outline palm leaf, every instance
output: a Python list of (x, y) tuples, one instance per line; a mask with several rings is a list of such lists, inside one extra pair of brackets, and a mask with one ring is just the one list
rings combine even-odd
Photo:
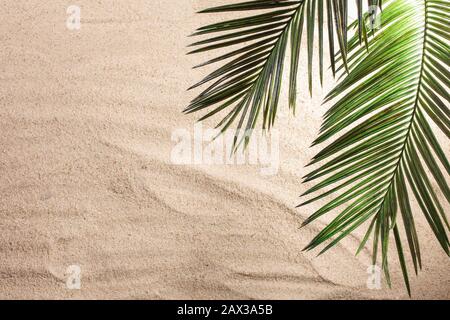
[[(314, 144), (325, 142), (339, 135), (316, 155), (311, 164), (321, 163), (320, 167), (306, 175), (305, 181), (321, 179), (319, 183), (307, 191), (305, 195), (321, 192), (304, 203), (310, 203), (331, 194), (340, 193), (305, 221), (305, 225), (328, 213), (345, 205), (336, 216), (306, 247), (308, 251), (327, 242), (321, 253), (331, 248), (352, 231), (366, 223), (370, 226), (360, 246), (360, 250), (372, 236), (374, 264), (379, 254), (389, 284), (388, 252), (390, 235), (393, 234), (401, 267), (408, 292), (410, 288), (399, 222), (403, 222), (403, 229), (416, 274), (421, 267), (421, 256), (413, 211), (411, 207), (408, 189), (410, 189), (429, 225), (445, 253), (450, 255), (448, 234), (450, 227), (441, 201), (450, 201), (450, 190), (447, 183), (450, 171), (450, 165), (429, 123), (430, 119), (449, 139), (450, 135), (450, 85), (449, 81), (450, 75), (450, 30), (448, 23), (450, 16), (450, 2), (438, 0), (392, 0), (385, 3), (381, 15), (383, 28), (367, 40), (368, 51), (358, 44), (359, 34), (348, 41), (347, 64), (351, 72), (328, 94), (326, 101), (335, 100), (334, 104), (325, 115), (319, 136)], [(433, 178), (446, 200), (441, 200), (433, 186)], [(340, 62), (338, 69), (342, 69), (344, 64)]]
[(222, 132), (238, 121), (235, 142), (241, 129), (248, 131), (255, 128), (258, 118), (262, 112), (262, 127), (267, 130), (274, 124), (280, 97), (286, 52), (290, 46), (291, 54), (290, 65), (289, 106), (295, 113), (300, 46), (305, 23), (306, 29), (308, 60), (308, 80), (310, 93), (312, 89), (312, 67), (314, 51), (314, 41), (315, 19), (318, 18), (320, 79), (323, 79), (323, 31), (324, 11), (327, 15), (331, 66), (334, 73), (336, 60), (334, 40), (334, 35), (337, 35), (340, 58), (346, 65), (347, 17), (347, 0), (302, 0), (298, 1), (288, 0), (258, 0), (226, 5), (203, 10), (202, 13), (220, 13), (232, 11), (244, 11), (259, 10), (256, 14), (246, 17), (212, 24), (198, 29), (193, 36), (206, 35), (210, 37), (196, 42), (191, 45), (198, 48), (189, 53), (198, 53), (222, 48), (239, 47), (206, 62), (202, 66), (227, 60), (223, 65), (190, 88), (191, 89), (212, 82), (207, 88), (196, 97), (184, 111), (188, 113), (203, 111), (208, 111), (199, 120), (203, 120), (221, 112), (227, 112), (217, 126)]

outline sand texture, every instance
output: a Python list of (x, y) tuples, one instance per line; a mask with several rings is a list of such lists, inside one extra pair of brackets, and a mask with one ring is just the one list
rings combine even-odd
[[(301, 250), (325, 224), (329, 217), (300, 230), (301, 222), (323, 203), (295, 209), (308, 185), (302, 185), (300, 178), (308, 172), (304, 166), (321, 147), (309, 148), (319, 129), (322, 115), (329, 106), (321, 104), (322, 97), (334, 82), (328, 76), (322, 89), (317, 85), (312, 99), (306, 90), (305, 62), (302, 66), (297, 115), (293, 118), (287, 110), (285, 85), (276, 126), (280, 133), (280, 167), (277, 175), (263, 176), (258, 165), (173, 165), (170, 156), (175, 143), (171, 138), (173, 130), (186, 128), (191, 133), (198, 115), (182, 115), (181, 111), (196, 94), (185, 90), (208, 71), (190, 68), (217, 53), (185, 56), (189, 33), (201, 25), (218, 20), (218, 16), (194, 14), (199, 9), (225, 1), (201, 0), (78, 0), (82, 19), (81, 30), (69, 31), (66, 25), (68, 1), (3, 0), (0, 5), (2, 16), (0, 23), (0, 231), (0, 298), (7, 299), (178, 299), (250, 298), (273, 299), (407, 299), (396, 257), (390, 259), (394, 289), (369, 290), (366, 286), (371, 255), (368, 249), (355, 257), (355, 251), (365, 230), (359, 230), (325, 255), (316, 258), (318, 251), (305, 253)], [(412, 275), (413, 298), (450, 299), (450, 265), (414, 201), (425, 269), (416, 277)], [(81, 290), (67, 289), (67, 267), (77, 264), (81, 269)], [(203, 125), (212, 126), (218, 119)]]

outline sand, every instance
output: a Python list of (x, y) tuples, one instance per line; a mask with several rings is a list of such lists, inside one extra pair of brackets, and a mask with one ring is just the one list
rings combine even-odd
[[(277, 125), (280, 135), (280, 167), (276, 175), (262, 175), (258, 165), (173, 165), (170, 155), (176, 143), (171, 138), (174, 131), (183, 128), (192, 133), (198, 115), (186, 116), (180, 113), (196, 92), (186, 92), (186, 88), (205, 74), (206, 70), (191, 70), (192, 66), (215, 54), (186, 56), (187, 35), (200, 25), (217, 20), (217, 16), (195, 15), (196, 10), (224, 1), (188, 0), (75, 1), (81, 8), (81, 29), (71, 31), (66, 27), (67, 7), (75, 3), (64, 1), (6, 0), (1, 2), (0, 148), (0, 299), (213, 299), (217, 298), (232, 299), (407, 299), (395, 255), (391, 264), (394, 287), (371, 290), (366, 286), (370, 256), (368, 249), (355, 258), (355, 249), (364, 230), (360, 230), (323, 256), (316, 257), (318, 252), (304, 253), (302, 249), (328, 218), (300, 230), (299, 225), (320, 204), (294, 209), (308, 185), (302, 185), (301, 178), (308, 171), (303, 167), (319, 148), (308, 148), (317, 133), (326, 105), (321, 105), (321, 99), (334, 82), (327, 76), (323, 90), (316, 86), (312, 100), (304, 87), (299, 92), (299, 108), (295, 118), (287, 112), (286, 99), (282, 99)], [(424, 269), (418, 277), (412, 276), (413, 298), (450, 299), (450, 275), (449, 260), (438, 246), (417, 210)], [(67, 285), (71, 265), (80, 266), (80, 290)]]

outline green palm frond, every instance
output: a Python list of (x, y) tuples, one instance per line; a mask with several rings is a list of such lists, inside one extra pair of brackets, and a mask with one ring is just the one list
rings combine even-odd
[[(201, 66), (227, 60), (224, 64), (190, 89), (212, 82), (185, 110), (186, 113), (208, 111), (199, 120), (203, 120), (223, 111), (227, 113), (217, 126), (223, 132), (239, 119), (235, 141), (241, 129), (249, 130), (254, 129), (261, 112), (263, 117), (262, 124), (263, 129), (270, 128), (274, 123), (280, 96), (282, 78), (287, 48), (291, 49), (289, 96), (289, 106), (295, 112), (300, 47), (304, 24), (306, 24), (308, 61), (308, 80), (310, 93), (312, 89), (312, 68), (314, 41), (314, 29), (318, 28), (320, 77), (322, 82), (323, 73), (324, 37), (323, 32), (324, 12), (328, 19), (327, 25), (329, 36), (330, 60), (333, 73), (335, 72), (335, 34), (338, 41), (338, 48), (342, 53), (342, 59), (346, 64), (348, 0), (302, 0), (298, 1), (282, 0), (257, 0), (216, 7), (202, 11), (202, 13), (220, 13), (232, 11), (264, 10), (251, 16), (212, 24), (198, 29), (194, 36), (207, 35), (211, 37), (197, 42), (191, 45), (199, 48), (189, 53), (196, 53), (242, 45), (229, 52), (200, 65)], [(360, 15), (362, 18), (362, 0), (357, 0)], [(317, 17), (319, 26), (314, 25)]]
[[(415, 213), (411, 207), (410, 192), (414, 197), (446, 255), (450, 255), (448, 234), (450, 227), (441, 202), (450, 200), (450, 191), (448, 185), (450, 165), (429, 123), (429, 119), (450, 139), (450, 55), (450, 29), (448, 23), (450, 19), (450, 2), (446, 0), (393, 0), (385, 2), (381, 17), (383, 27), (374, 36), (367, 39), (368, 50), (358, 45), (358, 36), (349, 39), (347, 61), (350, 72), (330, 93), (326, 100), (334, 100), (335, 104), (326, 113), (320, 134), (314, 144), (321, 143), (339, 135), (313, 158), (312, 164), (321, 163), (320, 167), (307, 175), (305, 181), (321, 179), (319, 183), (307, 191), (305, 195), (321, 192), (301, 205), (307, 204), (339, 192), (334, 198), (305, 221), (305, 225), (330, 212), (344, 206), (335, 217), (310, 243), (305, 249), (311, 250), (327, 241), (324, 252), (333, 246), (355, 229), (366, 223), (369, 227), (359, 249), (363, 248), (369, 239), (373, 238), (373, 261), (375, 265), (379, 252), (388, 283), (390, 283), (387, 256), (390, 236), (393, 235), (406, 286), (410, 294), (408, 274), (401, 233), (401, 222), (416, 274), (421, 267), (421, 254), (415, 223)], [(434, 190), (433, 178), (440, 190)], [(437, 192), (441, 192), (446, 200), (441, 200)]]

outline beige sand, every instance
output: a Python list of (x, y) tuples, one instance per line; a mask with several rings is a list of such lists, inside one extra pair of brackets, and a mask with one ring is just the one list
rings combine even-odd
[[(218, 17), (194, 15), (195, 11), (221, 1), (203, 0), (183, 0), (75, 1), (82, 8), (82, 29), (70, 32), (66, 27), (66, 9), (73, 1), (4, 0), (0, 5), (2, 16), (0, 27), (1, 46), (0, 131), (0, 298), (48, 298), (52, 299), (107, 298), (171, 299), (178, 298), (266, 298), (307, 299), (406, 298), (396, 258), (392, 259), (393, 289), (369, 290), (366, 286), (369, 251), (353, 256), (362, 230), (325, 255), (316, 259), (317, 252), (303, 254), (302, 249), (326, 220), (301, 230), (298, 225), (319, 205), (294, 210), (307, 186), (301, 184), (301, 177), (307, 172), (303, 165), (319, 150), (307, 148), (317, 133), (321, 116), (328, 106), (321, 106), (320, 99), (333, 82), (328, 79), (323, 92), (317, 89), (312, 100), (303, 89), (299, 97), (300, 108), (295, 118), (288, 115), (284, 98), (277, 126), (281, 134), (281, 168), (276, 176), (262, 176), (257, 166), (174, 166), (169, 159), (174, 144), (170, 136), (177, 127), (192, 130), (196, 116), (183, 116), (180, 112), (194, 94), (184, 90), (207, 71), (190, 69), (208, 56), (185, 56), (188, 34), (197, 27)], [(414, 298), (450, 298), (450, 275), (449, 260), (438, 247), (423, 219), (419, 218), (419, 228), (424, 256), (424, 270), (419, 277), (412, 277)], [(81, 291), (66, 288), (67, 267), (78, 264), (81, 269)]]

